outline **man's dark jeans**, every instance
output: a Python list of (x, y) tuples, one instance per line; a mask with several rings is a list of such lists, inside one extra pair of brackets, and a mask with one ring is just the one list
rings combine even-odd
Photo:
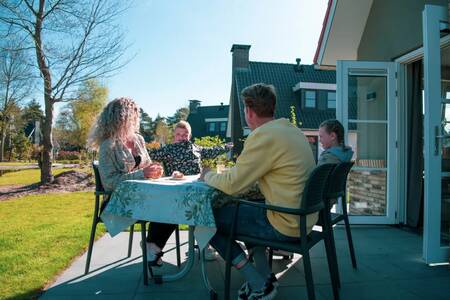
[[(236, 225), (236, 234), (256, 237), (270, 240), (291, 242), (300, 239), (281, 234), (272, 226), (267, 218), (266, 210), (256, 207), (245, 205), (240, 205)], [(213, 210), (217, 228), (217, 232), (210, 241), (210, 243), (218, 252), (224, 258), (226, 254), (227, 245), (229, 238), (231, 227), (233, 221), (232, 217), (236, 208), (235, 204), (229, 204)], [(234, 241), (231, 246), (231, 255), (232, 263), (235, 265), (243, 259), (245, 258), (245, 253), (236, 241)], [(245, 245), (248, 247), (251, 245)]]

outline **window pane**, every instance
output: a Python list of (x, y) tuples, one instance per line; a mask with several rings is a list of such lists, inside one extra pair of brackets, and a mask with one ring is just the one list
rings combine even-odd
[[(450, 138), (445, 138), (441, 140), (441, 162), (442, 166), (441, 177), (441, 198), (440, 243), (441, 247), (447, 247), (450, 243)], [(441, 90), (443, 99), (441, 115), (441, 130), (440, 135), (445, 136), (450, 136), (450, 74), (448, 71), (448, 64), (442, 63), (443, 62), (448, 61), (448, 57), (450, 57), (450, 47), (441, 48)]]
[(328, 101), (328, 103), (327, 108), (331, 109), (335, 109), (336, 107), (336, 101)]
[(350, 132), (356, 136), (353, 142), (354, 144), (356, 140), (356, 145), (351, 145), (356, 155), (356, 164), (357, 166), (373, 168), (387, 168), (386, 164), (387, 160), (387, 124), (356, 123), (349, 123)]
[(207, 124), (209, 125), (208, 127), (208, 129), (210, 132), (214, 132), (216, 127), (215, 125), (217, 125), (213, 122)]
[(368, 120), (387, 120), (387, 81), (386, 77), (368, 76), (349, 76), (348, 97), (348, 111), (349, 119)]
[(450, 241), (450, 177), (446, 176), (441, 176), (441, 189), (442, 187), (441, 196), (441, 232), (440, 236), (441, 246), (447, 246)]
[(314, 91), (305, 91), (305, 107), (314, 108), (316, 107), (316, 92)]
[(327, 97), (328, 97), (327, 106), (328, 108), (332, 108), (335, 109), (336, 107), (336, 93), (334, 92), (328, 92)]
[(221, 122), (220, 125), (220, 130), (221, 132), (225, 132), (226, 131), (226, 127), (227, 123), (225, 122)]
[(315, 108), (315, 101), (310, 99), (306, 99), (305, 106), (306, 107), (311, 108)]

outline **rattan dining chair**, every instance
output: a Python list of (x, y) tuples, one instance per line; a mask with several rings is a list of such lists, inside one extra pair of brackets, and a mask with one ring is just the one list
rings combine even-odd
[[(269, 247), (273, 249), (278, 249), (301, 254), (304, 268), (308, 297), (310, 300), (315, 299), (315, 292), (312, 274), (309, 250), (318, 243), (323, 240), (325, 245), (334, 298), (339, 300), (339, 293), (338, 282), (336, 276), (336, 253), (332, 241), (329, 210), (326, 210), (324, 202), (328, 181), (329, 175), (335, 167), (335, 164), (324, 164), (314, 169), (311, 174), (305, 186), (302, 198), (301, 207), (297, 209), (288, 208), (269, 205), (259, 202), (240, 200), (235, 203), (236, 207), (233, 218), (234, 218), (230, 231), (229, 243), (226, 256), (225, 285), (224, 289), (225, 299), (230, 299), (231, 257), (231, 241), (236, 240), (255, 245)], [(258, 238), (252, 236), (240, 235), (235, 233), (236, 220), (239, 214), (239, 206), (246, 205), (258, 207), (277, 212), (299, 216), (300, 228), (300, 236), (297, 242), (281, 242)], [(322, 231), (312, 230), (309, 234), (307, 231), (306, 216), (315, 213), (319, 213), (319, 215), (325, 222)]]

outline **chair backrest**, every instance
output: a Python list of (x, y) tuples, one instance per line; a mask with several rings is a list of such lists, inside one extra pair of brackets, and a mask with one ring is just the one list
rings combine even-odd
[(328, 187), (327, 198), (335, 199), (344, 195), (345, 193), (347, 178), (350, 171), (353, 166), (354, 162), (343, 162), (339, 163), (331, 173)]
[(308, 214), (320, 211), (324, 206), (324, 198), (328, 189), (328, 179), (330, 174), (336, 166), (336, 164), (324, 164), (315, 168), (310, 175), (310, 176), (306, 183), (303, 193), (301, 207)]
[(98, 161), (93, 161), (92, 166), (93, 167), (95, 180), (96, 192), (105, 192), (105, 191), (102, 184), (98, 168)]

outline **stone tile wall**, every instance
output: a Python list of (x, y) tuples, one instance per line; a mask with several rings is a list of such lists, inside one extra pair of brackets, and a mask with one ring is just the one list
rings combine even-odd
[(355, 215), (385, 215), (386, 213), (386, 171), (375, 170), (359, 171), (353, 170), (349, 175), (347, 183), (347, 194), (349, 198), (349, 213)]

